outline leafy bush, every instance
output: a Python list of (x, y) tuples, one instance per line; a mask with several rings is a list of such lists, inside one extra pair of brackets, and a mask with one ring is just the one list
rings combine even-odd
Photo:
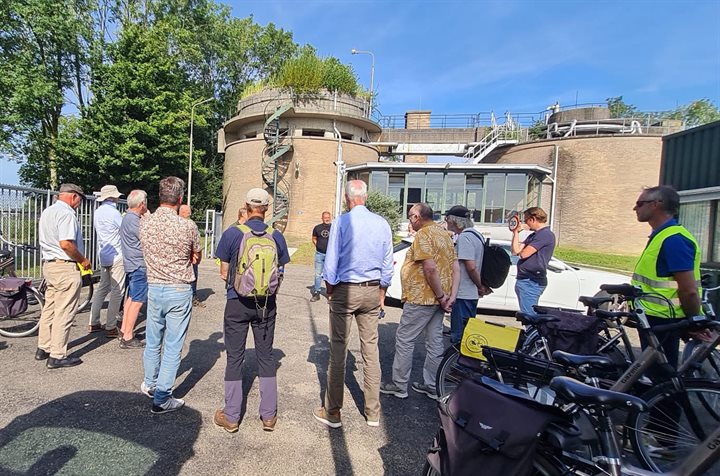
[(375, 191), (371, 191), (368, 195), (366, 206), (369, 210), (385, 218), (389, 224), (393, 234), (397, 233), (400, 220), (400, 213), (398, 205), (395, 199), (391, 197)]
[(336, 58), (328, 57), (323, 62), (323, 69), (322, 86), (329, 91), (335, 91), (351, 95), (355, 95), (358, 89), (357, 79), (351, 67), (343, 64)]

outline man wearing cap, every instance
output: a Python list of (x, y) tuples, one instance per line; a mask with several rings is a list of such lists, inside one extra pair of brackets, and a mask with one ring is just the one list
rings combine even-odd
[(170, 176), (161, 180), (159, 186), (160, 205), (155, 212), (140, 222), (140, 238), (146, 266), (148, 285), (148, 295), (146, 329), (146, 345), (144, 353), (144, 380), (140, 387), (142, 393), (154, 400), (150, 412), (157, 414), (179, 410), (184, 404), (184, 400), (173, 397), (172, 392), (192, 311), (192, 291), (191, 284), (195, 278), (191, 265), (200, 262), (200, 241), (198, 228), (193, 222), (179, 217), (177, 211), (182, 202), (185, 184), (181, 178)]
[(451, 312), (451, 343), (456, 344), (460, 343), (465, 325), (468, 319), (476, 315), (478, 301), (480, 297), (493, 292), (481, 283), (481, 273), (484, 249), (484, 238), (475, 228), (468, 209), (460, 204), (450, 208), (446, 213), (446, 219), (447, 229), (457, 235), (455, 247), (459, 263), (460, 279), (457, 297)]
[[(273, 347), (277, 308), (276, 295), (272, 295), (262, 298), (240, 297), (234, 288), (235, 274), (244, 232), (236, 225), (228, 228), (222, 235), (215, 254), (221, 262), (220, 276), (226, 281), (227, 299), (224, 314), (224, 338), (227, 354), (227, 361), (224, 382), (224, 407), (216, 411), (213, 418), (214, 424), (230, 433), (237, 432), (244, 397), (242, 382), (242, 367), (244, 360), (248, 329), (252, 327), (258, 371), (260, 396), (259, 415), (264, 431), (274, 431), (277, 420), (277, 365), (273, 355)], [(247, 221), (243, 224), (254, 232), (261, 234), (269, 229), (264, 222), (270, 198), (269, 194), (263, 189), (255, 188), (248, 192), (246, 197)], [(282, 234), (274, 229), (271, 236), (275, 242), (277, 251), (277, 262), (281, 280), (284, 267), (290, 260), (287, 244)]]
[(60, 189), (58, 200), (42, 212), (39, 223), (39, 241), (43, 263), (43, 274), (47, 283), (44, 306), (42, 312), (39, 325), (38, 348), (35, 355), (36, 360), (47, 360), (46, 366), (51, 369), (75, 366), (83, 362), (78, 357), (67, 357), (67, 347), (71, 328), (81, 289), (81, 276), (76, 263), (88, 269), (92, 263), (84, 256), (83, 239), (75, 211), (82, 202), (85, 194), (79, 186), (72, 184), (62, 184)]
[(100, 320), (100, 315), (103, 304), (108, 294), (110, 294), (106, 317), (105, 335), (110, 338), (116, 338), (120, 336), (117, 326), (117, 320), (124, 291), (125, 277), (120, 236), (120, 229), (122, 222), (122, 217), (117, 208), (118, 198), (123, 195), (115, 185), (106, 185), (101, 188), (100, 196), (96, 200), (101, 203), (95, 211), (93, 220), (97, 238), (98, 257), (101, 275), (99, 284), (93, 296), (88, 332), (97, 332), (103, 330)]
[(343, 405), (347, 352), (353, 318), (358, 328), (363, 366), (364, 415), (368, 426), (378, 428), (380, 413), (380, 380), (381, 376), (378, 346), (378, 324), (379, 314), (385, 291), (391, 282), (393, 271), (392, 247), (392, 233), (388, 222), (380, 216), (369, 211), (365, 205), (367, 198), (367, 184), (361, 180), (351, 180), (345, 186), (345, 200), (349, 212), (339, 215), (330, 229), (323, 271), (330, 307), (330, 354), (327, 377), (327, 388), (324, 405), (312, 411), (314, 418), (332, 429), (342, 427), (341, 412)]
[(411, 373), (415, 341), (421, 333), (425, 332), (426, 357), (423, 368), (423, 382), (413, 382), (411, 388), (416, 392), (423, 394), (432, 399), (437, 399), (435, 384), (437, 370), (444, 352), (442, 332), (444, 312), (450, 312), (457, 295), (459, 280), (459, 266), (452, 241), (446, 230), (434, 222), (432, 208), (424, 203), (417, 203), (410, 209), (408, 217), (417, 234), (407, 253), (401, 271), (403, 311), (396, 333), (395, 354), (392, 367), (392, 381), (381, 384), (380, 392), (404, 399), (408, 397), (407, 389)]

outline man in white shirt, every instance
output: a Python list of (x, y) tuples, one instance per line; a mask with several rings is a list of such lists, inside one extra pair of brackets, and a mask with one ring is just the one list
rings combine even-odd
[(74, 184), (61, 184), (58, 200), (42, 212), (39, 223), (39, 241), (43, 263), (43, 274), (47, 283), (45, 301), (39, 325), (38, 347), (34, 358), (39, 361), (47, 360), (46, 366), (50, 369), (69, 367), (83, 363), (79, 358), (67, 356), (67, 346), (81, 288), (81, 276), (76, 264), (90, 269), (91, 263), (84, 255), (82, 234), (75, 211), (82, 202), (84, 195), (82, 189)]
[[(124, 291), (125, 275), (123, 264), (120, 235), (120, 227), (122, 223), (122, 217), (117, 208), (118, 198), (123, 195), (114, 185), (106, 185), (101, 188), (101, 193), (97, 200), (102, 203), (95, 211), (93, 220), (97, 238), (97, 246), (101, 275), (100, 282), (93, 296), (89, 326), (89, 332), (98, 332), (105, 329), (107, 338), (116, 338), (120, 336), (117, 327), (117, 320)], [(100, 322), (100, 311), (109, 292), (110, 298), (107, 310), (106, 324), (103, 328)]]

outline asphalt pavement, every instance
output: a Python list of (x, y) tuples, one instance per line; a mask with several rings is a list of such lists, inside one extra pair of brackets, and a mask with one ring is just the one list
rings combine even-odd
[[(120, 350), (117, 339), (108, 339), (101, 333), (87, 334), (89, 311), (78, 315), (71, 335), (70, 354), (83, 358), (83, 364), (74, 368), (50, 370), (34, 359), (37, 337), (11, 339), (0, 336), (0, 475), (62, 474), (79, 475), (176, 475), (249, 475), (271, 474), (304, 475), (420, 475), (425, 455), (439, 423), (435, 401), (412, 391), (406, 400), (381, 395), (382, 410), (379, 429), (367, 426), (362, 415), (362, 360), (356, 326), (350, 341), (342, 429), (330, 429), (316, 421), (310, 412), (321, 404), (325, 389), (328, 360), (328, 306), (325, 299), (309, 302), (313, 267), (289, 264), (279, 296), (275, 344), (279, 391), (278, 423), (273, 433), (264, 432), (258, 415), (259, 392), (252, 338), (248, 339), (244, 379), (247, 398), (239, 432), (231, 435), (213, 426), (212, 413), (222, 406), (225, 357), (222, 329), (224, 293), (216, 264), (208, 260), (200, 265), (199, 294), (207, 306), (194, 308), (174, 394), (185, 399), (187, 406), (176, 412), (160, 415), (150, 414), (151, 401), (138, 391), (143, 378), (142, 350)], [(386, 318), (379, 323), (379, 341), (383, 379), (390, 378), (395, 334), (401, 310), (388, 307)], [(417, 345), (411, 381), (420, 381), (425, 346)]]

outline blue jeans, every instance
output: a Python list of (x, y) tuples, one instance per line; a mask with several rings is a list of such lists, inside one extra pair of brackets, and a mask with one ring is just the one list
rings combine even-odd
[(515, 288), (515, 292), (518, 298), (520, 312), (530, 315), (536, 315), (533, 306), (538, 304), (540, 297), (546, 288), (547, 287), (529, 279), (521, 279), (516, 281)]
[(146, 325), (146, 344), (144, 352), (144, 381), (146, 386), (154, 390), (154, 404), (159, 405), (170, 399), (178, 368), (180, 364), (182, 348), (186, 337), (192, 309), (192, 289), (190, 284), (152, 284), (148, 285), (148, 295)]
[(319, 293), (321, 291), (322, 281), (322, 275), (325, 259), (326, 254), (316, 251), (315, 256), (314, 264), (315, 268), (314, 291), (315, 293)]
[(453, 345), (461, 342), (464, 329), (468, 319), (477, 315), (477, 309), (478, 299), (457, 299), (453, 306), (450, 317), (451, 323), (451, 331), (450, 338)]

